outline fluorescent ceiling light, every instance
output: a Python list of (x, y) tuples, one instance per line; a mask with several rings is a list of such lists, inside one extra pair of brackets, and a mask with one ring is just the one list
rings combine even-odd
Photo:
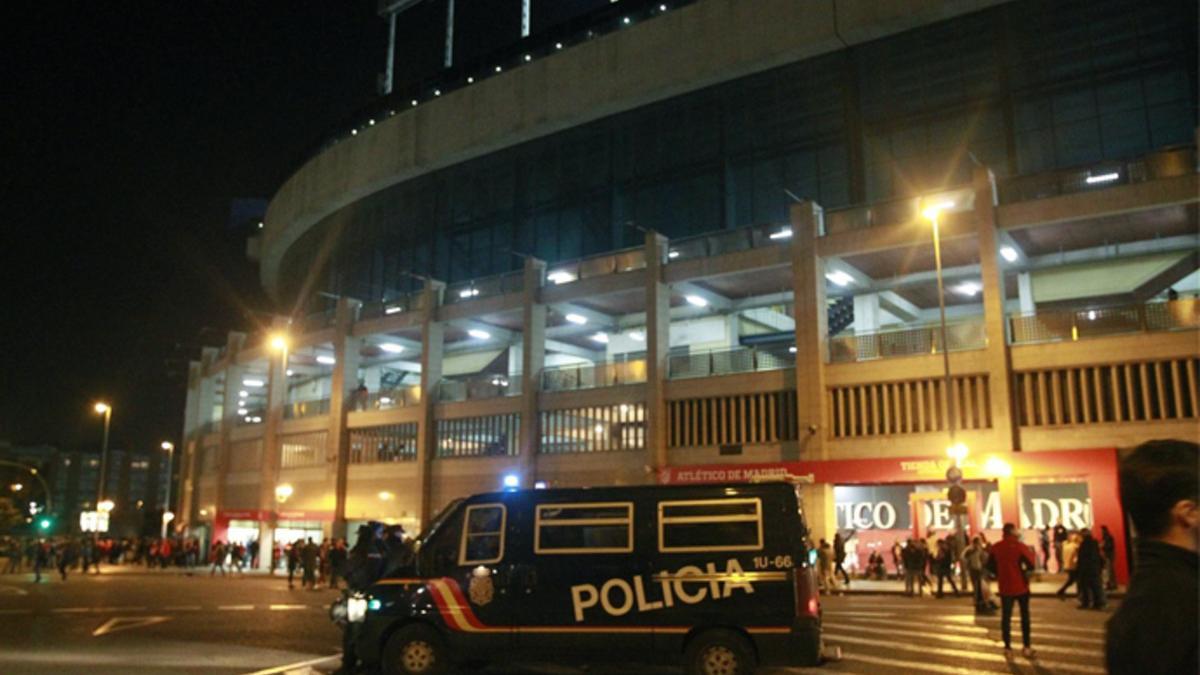
[(645, 334), (640, 331), (632, 331), (628, 333), (629, 340), (630, 339), (637, 342), (645, 342)]
[(316, 362), (325, 365), (333, 365), (336, 363), (336, 359), (332, 356), (325, 355), (321, 355), (316, 357)]
[(387, 405), (392, 403), (392, 399), (390, 397), (384, 396), (379, 398), (379, 400), (380, 404)]
[(973, 297), (981, 291), (981, 286), (975, 282), (964, 282), (952, 289), (956, 292), (964, 296)]
[(384, 313), (387, 315), (398, 313), (403, 311), (403, 307), (399, 306), (389, 306), (384, 308)]
[(697, 307), (705, 307), (709, 304), (707, 300), (700, 296), (696, 295), (686, 295), (685, 299), (687, 303)]
[(264, 380), (258, 379), (247, 378), (243, 380), (242, 384), (247, 387), (263, 387), (265, 384)]
[(999, 253), (1007, 262), (1016, 262), (1019, 256), (1015, 248), (1008, 246), (1000, 247)]
[(245, 408), (239, 408), (236, 412), (240, 415), (247, 415), (249, 411)]
[(678, 258), (680, 254), (679, 251), (674, 250), (670, 250), (668, 253), (668, 258), (670, 259), (674, 259)]
[(603, 332), (599, 332), (590, 337), (591, 339), (599, 343), (604, 344), (609, 344), (609, 336)]
[(792, 228), (785, 228), (781, 230), (773, 233), (769, 235), (769, 239), (776, 240), (786, 239), (791, 237), (793, 233)]
[(294, 375), (294, 371), (291, 369), (287, 369), (286, 371), (286, 375), (289, 376), (290, 376)]
[(838, 286), (844, 287), (847, 286), (854, 281), (854, 277), (844, 271), (837, 270), (826, 274), (826, 279)]
[(797, 348), (794, 346), (789, 346), (789, 350), (788, 348), (789, 353), (794, 354), (797, 352)]
[(575, 277), (567, 271), (558, 270), (547, 274), (546, 279), (557, 285), (571, 282), (575, 280)]
[(487, 340), (491, 338), (491, 334), (485, 330), (475, 329), (468, 329), (468, 335), (473, 338), (481, 340)]
[(565, 319), (569, 322), (578, 325), (585, 325), (588, 321), (587, 317), (579, 314), (573, 313), (567, 313)]
[(471, 287), (471, 288), (464, 289), (459, 292), (459, 298), (469, 298), (474, 297), (479, 295), (479, 289)]
[(245, 398), (249, 396), (249, 392), (245, 390), (241, 390), (237, 395), (241, 398)]
[(400, 353), (404, 351), (404, 347), (398, 344), (389, 342), (387, 343), (380, 343), (379, 348), (385, 352), (392, 353)]
[(1086, 181), (1087, 184), (1096, 184), (1110, 182), (1116, 180), (1120, 177), (1118, 172), (1110, 172), (1108, 173), (1087, 176)]

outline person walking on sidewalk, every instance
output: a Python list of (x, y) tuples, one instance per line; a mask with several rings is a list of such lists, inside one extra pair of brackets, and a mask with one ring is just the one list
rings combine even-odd
[(303, 570), (302, 587), (312, 590), (316, 590), (316, 575), (317, 567), (320, 561), (319, 548), (310, 537), (303, 546), (300, 553), (302, 570)]
[(220, 570), (222, 576), (226, 576), (225, 561), (227, 553), (226, 546), (219, 540), (214, 543), (211, 555), (212, 557), (210, 571), (210, 576), (214, 576), (217, 570)]
[(1061, 522), (1055, 525), (1053, 529), (1053, 545), (1057, 562), (1057, 572), (1060, 573), (1064, 571), (1064, 547), (1069, 537), (1069, 532)]
[(1047, 524), (1039, 533), (1039, 546), (1042, 552), (1041, 569), (1047, 573), (1051, 572), (1049, 567), (1051, 556), (1051, 529)]
[(837, 585), (836, 578), (833, 571), (833, 550), (829, 543), (825, 540), (821, 538), (817, 551), (817, 561), (819, 586), (826, 592), (832, 594), (838, 590)]
[(1125, 597), (1106, 625), (1106, 664), (1109, 675), (1188, 674), (1200, 673), (1200, 640), (1196, 628), (1200, 620), (1200, 478), (1198, 474), (1200, 446), (1192, 442), (1172, 440), (1152, 441), (1138, 447), (1120, 463), (1119, 476), (1121, 503), (1136, 529), (1137, 566)]
[(946, 539), (938, 540), (938, 550), (933, 563), (937, 579), (937, 586), (936, 597), (940, 599), (944, 597), (943, 588), (943, 583), (948, 580), (951, 587), (952, 591), (957, 598), (959, 591), (954, 579), (954, 560), (951, 553), (949, 543)]
[(1001, 630), (1006, 658), (1011, 658), (1013, 654), (1011, 644), (1011, 623), (1014, 603), (1019, 606), (1023, 649), (1022, 654), (1029, 659), (1036, 655), (1031, 645), (1030, 604), (1030, 590), (1026, 574), (1036, 568), (1036, 558), (1033, 550), (1020, 541), (1016, 526), (1012, 522), (1003, 525), (1003, 538), (991, 547), (991, 561), (998, 581), (999, 593), (1001, 597)]
[(1068, 575), (1066, 580), (1056, 593), (1060, 600), (1065, 600), (1067, 590), (1078, 582), (1077, 563), (1077, 555), (1079, 544), (1079, 539), (1076, 533), (1071, 533), (1061, 547), (1060, 571), (1065, 568)]
[(1103, 573), (1104, 587), (1106, 591), (1116, 590), (1117, 586), (1114, 569), (1114, 565), (1116, 550), (1116, 545), (1115, 540), (1106, 525), (1101, 525), (1101, 542), (1100, 546), (1104, 559), (1104, 566)]
[(986, 577), (986, 569), (988, 554), (982, 543), (981, 538), (977, 536), (972, 539), (972, 543), (963, 554), (963, 563), (972, 583), (975, 610), (976, 614), (994, 614), (994, 607), (990, 601)]
[(1086, 528), (1080, 532), (1081, 540), (1077, 551), (1076, 572), (1080, 599), (1079, 608), (1084, 609), (1090, 609), (1102, 610), (1106, 605), (1102, 574), (1104, 566), (1104, 562), (1099, 543), (1091, 534), (1090, 530)]
[(850, 579), (844, 568), (844, 564), (847, 556), (845, 542), (840, 532), (836, 532), (834, 537), (833, 546), (833, 553), (835, 566), (834, 571), (835, 575), (839, 573), (844, 581), (847, 588), (850, 586)]

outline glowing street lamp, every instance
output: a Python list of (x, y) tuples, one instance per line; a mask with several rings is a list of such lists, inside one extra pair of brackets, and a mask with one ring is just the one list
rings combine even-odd
[(159, 446), (168, 453), (168, 470), (166, 476), (166, 494), (163, 506), (164, 510), (161, 526), (160, 539), (165, 539), (167, 534), (167, 527), (169, 522), (174, 518), (174, 514), (170, 511), (171, 503), (171, 486), (173, 467), (173, 458), (174, 444), (169, 441), (163, 441)]
[(289, 484), (280, 484), (275, 489), (275, 494), (276, 500), (280, 503), (284, 503), (294, 492), (293, 487)]
[(94, 411), (98, 414), (103, 415), (104, 420), (101, 462), (97, 492), (97, 504), (104, 502), (104, 491), (106, 475), (106, 470), (108, 443), (112, 412), (112, 407), (108, 404), (104, 402), (96, 402), (93, 407)]
[(940, 332), (944, 371), (944, 392), (947, 402), (948, 426), (951, 445), (955, 446), (956, 428), (954, 397), (951, 391), (951, 379), (947, 332), (944, 285), (940, 245), (939, 216), (941, 212), (953, 207), (954, 203), (949, 201), (945, 201), (927, 206), (922, 212), (925, 218), (929, 220), (931, 225), (934, 250), (938, 300), (939, 306)]

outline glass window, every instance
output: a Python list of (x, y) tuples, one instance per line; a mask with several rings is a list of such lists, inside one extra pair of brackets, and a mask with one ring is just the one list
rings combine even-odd
[(506, 520), (506, 508), (500, 504), (469, 505), (465, 512), (459, 564), (461, 565), (497, 562), (503, 558), (504, 542), (504, 532)]
[(659, 551), (666, 552), (757, 550), (762, 548), (762, 516), (761, 501), (757, 498), (732, 498), (724, 499), (663, 502), (659, 503)]
[(584, 553), (626, 553), (633, 550), (633, 503), (585, 503), (581, 504), (545, 504), (536, 506), (536, 523), (535, 552), (541, 554)]

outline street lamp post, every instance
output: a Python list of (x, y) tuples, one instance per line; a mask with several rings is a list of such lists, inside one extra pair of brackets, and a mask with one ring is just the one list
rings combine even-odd
[(168, 441), (163, 441), (161, 445), (162, 449), (166, 450), (168, 455), (168, 470), (166, 476), (166, 494), (164, 502), (161, 527), (160, 538), (165, 540), (167, 533), (168, 522), (172, 519), (167, 516), (173, 513), (171, 509), (171, 486), (173, 466), (173, 458), (174, 444)]
[(106, 471), (107, 456), (112, 409), (109, 405), (103, 402), (97, 402), (94, 406), (95, 412), (104, 416), (103, 437), (99, 481), (97, 489), (97, 507), (104, 499), (104, 494)]
[(945, 208), (949, 208), (952, 204), (941, 205), (928, 207), (923, 214), (931, 221), (932, 236), (935, 260), (935, 270), (939, 311), (941, 348), (944, 370), (944, 387), (947, 404), (948, 426), (951, 446), (955, 445), (956, 437), (956, 426), (954, 398), (951, 393), (951, 375), (948, 345), (944, 285), (940, 246), (939, 217), (940, 211)]

